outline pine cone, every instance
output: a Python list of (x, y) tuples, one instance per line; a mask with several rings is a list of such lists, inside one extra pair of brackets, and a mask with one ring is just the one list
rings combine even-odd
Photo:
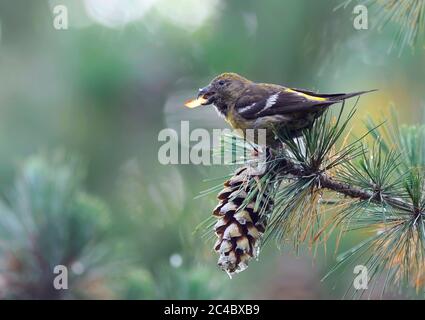
[[(215, 251), (219, 253), (218, 265), (230, 275), (245, 270), (250, 259), (258, 257), (260, 242), (261, 238), (265, 231), (268, 217), (272, 209), (272, 201), (268, 197), (268, 192), (264, 192), (260, 183), (260, 179), (265, 174), (265, 169), (261, 170), (255, 169), (248, 164), (236, 171), (230, 179), (224, 183), (225, 188), (219, 193), (218, 198), (220, 202), (213, 212), (213, 215), (219, 219), (214, 227), (218, 239), (214, 246)], [(258, 190), (247, 205), (245, 200), (253, 188)], [(258, 209), (254, 205), (259, 201)], [(260, 195), (262, 199), (257, 199)], [(267, 188), (270, 186), (263, 186)]]

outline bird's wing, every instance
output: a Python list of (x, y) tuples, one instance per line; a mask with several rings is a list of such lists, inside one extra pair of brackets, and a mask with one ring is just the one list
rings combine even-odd
[(319, 107), (328, 106), (336, 102), (335, 100), (316, 95), (312, 92), (304, 91), (282, 87), (265, 87), (259, 86), (256, 88), (250, 88), (248, 93), (242, 95), (235, 105), (237, 112), (246, 119), (254, 119), (259, 117), (296, 112), (307, 111), (314, 107)]

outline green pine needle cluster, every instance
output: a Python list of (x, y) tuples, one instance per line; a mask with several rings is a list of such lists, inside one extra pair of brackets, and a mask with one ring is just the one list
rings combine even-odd
[(393, 0), (369, 0), (365, 3), (370, 6), (374, 4), (377, 8), (376, 12), (378, 13), (377, 24), (380, 29), (384, 27), (389, 22), (396, 23), (399, 27), (394, 39), (394, 45), (398, 45), (402, 48), (406, 46), (413, 47), (423, 35), (425, 24), (424, 26), (425, 12), (425, 0), (407, 0), (403, 1)]

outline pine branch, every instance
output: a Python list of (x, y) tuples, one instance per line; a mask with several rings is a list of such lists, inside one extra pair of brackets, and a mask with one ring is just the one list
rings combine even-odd
[[(321, 242), (326, 243), (330, 234), (337, 226), (341, 226), (341, 235), (347, 231), (356, 230), (374, 230), (376, 234), (365, 240), (361, 245), (353, 247), (338, 257), (336, 266), (329, 274), (341, 266), (355, 261), (355, 257), (362, 259), (369, 270), (374, 270), (369, 274), (374, 280), (383, 274), (388, 273), (384, 288), (390, 283), (400, 288), (406, 284), (417, 289), (423, 288), (425, 284), (424, 266), (425, 262), (425, 176), (423, 170), (425, 162), (425, 154), (421, 147), (421, 138), (425, 132), (425, 128), (414, 126), (407, 127), (394, 124), (390, 131), (385, 125), (378, 130), (376, 125), (371, 122), (368, 133), (375, 142), (371, 148), (364, 145), (364, 136), (347, 145), (347, 138), (343, 138), (343, 132), (352, 117), (354, 110), (349, 113), (346, 119), (342, 121), (343, 106), (335, 122), (327, 115), (316, 122), (312, 128), (303, 132), (302, 137), (294, 141), (284, 134), (277, 133), (284, 147), (273, 151), (282, 191), (277, 193), (276, 207), (268, 233), (280, 241), (292, 238), (296, 249), (309, 236), (310, 246)], [(327, 219), (326, 210), (319, 209), (324, 188), (354, 199), (329, 208), (333, 212)], [(337, 148), (335, 144), (338, 140), (342, 142)]]
[(325, 172), (316, 172), (304, 169), (301, 165), (298, 165), (289, 159), (284, 159), (279, 159), (280, 165), (279, 171), (285, 175), (291, 175), (298, 178), (311, 177), (312, 175), (316, 175), (318, 186), (334, 191), (349, 197), (364, 200), (368, 200), (378, 204), (387, 204), (398, 210), (413, 212), (417, 211), (408, 203), (399, 199), (391, 197), (387, 195), (383, 195), (379, 192), (374, 192), (356, 187), (346, 183), (342, 182), (336, 180)]
[[(352, 141), (348, 126), (355, 112), (355, 107), (345, 113), (344, 105), (334, 117), (329, 111), (316, 121), (312, 127), (304, 130), (299, 138), (294, 139), (281, 128), (276, 128), (275, 135), (283, 147), (263, 150), (260, 146), (246, 147), (247, 154), (254, 150), (261, 151), (267, 157), (258, 157), (256, 166), (265, 169), (260, 173), (241, 178), (237, 171), (230, 180), (249, 186), (240, 196), (226, 182), (225, 187), (218, 197), (221, 202), (213, 213), (223, 219), (214, 228), (217, 234), (231, 243), (214, 248), (237, 265), (244, 263), (242, 270), (246, 268), (247, 259), (241, 256), (251, 252), (242, 245), (243, 238), (256, 239), (256, 245), (273, 237), (279, 243), (292, 241), (296, 251), (306, 240), (311, 248), (327, 241), (331, 233), (338, 228), (341, 232), (338, 241), (346, 231), (365, 230), (371, 236), (338, 256), (337, 263), (327, 276), (343, 266), (360, 260), (369, 270), (370, 280), (386, 275), (383, 291), (390, 285), (400, 288), (404, 287), (420, 289), (425, 287), (425, 214), (425, 152), (422, 143), (425, 132), (425, 126), (398, 126), (395, 120), (392, 127), (377, 125), (370, 120), (366, 134)], [(329, 207), (323, 199), (324, 190), (332, 191), (353, 199), (348, 201), (338, 201)], [(368, 134), (374, 143), (368, 147), (364, 139)], [(256, 161), (247, 159), (245, 165), (252, 166)], [(221, 229), (224, 225), (229, 230), (224, 237)], [(266, 222), (257, 229), (257, 221)], [(247, 232), (255, 226), (257, 233)], [(233, 146), (225, 146), (224, 150), (232, 150)], [(236, 228), (229, 228), (236, 225), (235, 219), (239, 224)], [(252, 211), (245, 212), (246, 207)]]

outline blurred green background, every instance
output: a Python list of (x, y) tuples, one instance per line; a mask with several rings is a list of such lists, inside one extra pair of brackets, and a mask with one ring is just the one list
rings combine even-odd
[[(384, 117), (392, 104), (398, 110), (401, 122), (422, 122), (425, 97), (425, 53), (423, 41), (401, 51), (389, 51), (397, 25), (391, 23), (384, 29), (356, 30), (353, 26), (353, 3), (334, 12), (339, 0), (203, 0), (93, 0), (55, 1), (0, 0), (0, 239), (0, 298), (208, 299), (227, 298), (316, 299), (341, 297), (353, 274), (349, 272), (334, 281), (320, 283), (335, 257), (331, 240), (325, 253), (320, 251), (315, 259), (306, 248), (297, 258), (286, 245), (279, 251), (273, 242), (263, 248), (259, 261), (253, 261), (248, 269), (231, 280), (216, 267), (216, 254), (210, 250), (212, 244), (193, 231), (208, 216), (215, 205), (214, 195), (194, 200), (197, 194), (215, 184), (203, 180), (228, 174), (231, 168), (188, 165), (161, 165), (157, 158), (159, 130), (179, 127), (181, 120), (189, 120), (192, 128), (220, 128), (225, 126), (212, 109), (186, 110), (181, 105), (214, 76), (225, 71), (237, 72), (253, 80), (277, 83), (327, 92), (357, 91), (378, 88), (380, 92), (362, 97), (352, 132), (361, 134), (365, 116)], [(66, 264), (69, 274), (69, 290), (52, 290), (53, 269), (56, 264)], [(54, 7), (65, 4), (68, 10), (69, 30), (57, 30), (53, 27)], [(369, 21), (373, 24), (374, 12), (370, 10)]]

